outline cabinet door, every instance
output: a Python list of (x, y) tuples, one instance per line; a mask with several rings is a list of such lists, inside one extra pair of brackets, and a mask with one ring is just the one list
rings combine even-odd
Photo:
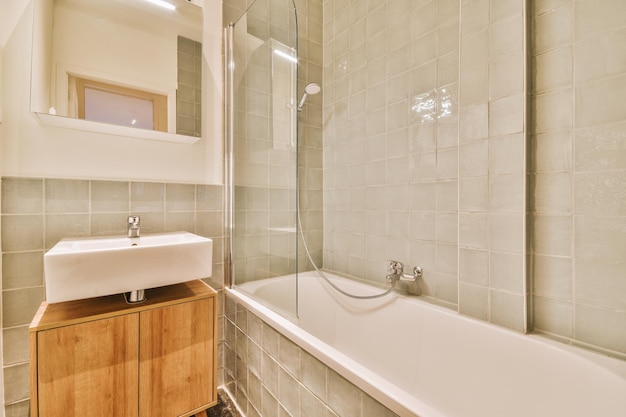
[(83, 417), (94, 416), (137, 417), (138, 410), (138, 314), (132, 314), (37, 332), (38, 357), (37, 361), (38, 381), (39, 417), (78, 416)]
[(139, 390), (140, 416), (146, 417), (163, 416), (172, 417), (193, 414), (194, 410), (206, 408), (216, 401), (216, 391), (214, 375), (215, 346), (214, 341), (214, 298), (209, 298), (141, 312), (140, 317), (140, 386)]

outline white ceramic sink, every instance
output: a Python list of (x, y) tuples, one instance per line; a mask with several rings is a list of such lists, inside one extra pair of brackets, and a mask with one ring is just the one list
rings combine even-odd
[(137, 238), (130, 238), (123, 236), (96, 238), (63, 239), (44, 255), (44, 266), (46, 285), (46, 301), (53, 303), (128, 292), (178, 283), (211, 276), (212, 270), (212, 240), (185, 231), (159, 234), (147, 234)]

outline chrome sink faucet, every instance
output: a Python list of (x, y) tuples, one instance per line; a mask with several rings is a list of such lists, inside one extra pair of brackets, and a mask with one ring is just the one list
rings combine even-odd
[(136, 215), (132, 215), (128, 217), (128, 237), (131, 238), (136, 238), (140, 236), (140, 216)]

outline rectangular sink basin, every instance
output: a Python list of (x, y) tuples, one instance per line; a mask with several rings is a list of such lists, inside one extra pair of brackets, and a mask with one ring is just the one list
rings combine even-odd
[(48, 303), (53, 303), (123, 293), (174, 284), (197, 279), (210, 277), (212, 273), (212, 240), (187, 232), (172, 232), (174, 233), (147, 234), (137, 238), (129, 238), (124, 236), (93, 238), (62, 239), (44, 255), (44, 267), (46, 286), (46, 299)]

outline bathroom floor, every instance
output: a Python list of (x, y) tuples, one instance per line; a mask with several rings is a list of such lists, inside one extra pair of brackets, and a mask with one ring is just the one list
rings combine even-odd
[[(218, 401), (217, 405), (207, 410), (206, 409), (207, 417), (241, 417), (241, 416), (227, 394), (220, 389), (218, 392)], [(200, 414), (200, 416), (204, 417), (204, 414)]]

